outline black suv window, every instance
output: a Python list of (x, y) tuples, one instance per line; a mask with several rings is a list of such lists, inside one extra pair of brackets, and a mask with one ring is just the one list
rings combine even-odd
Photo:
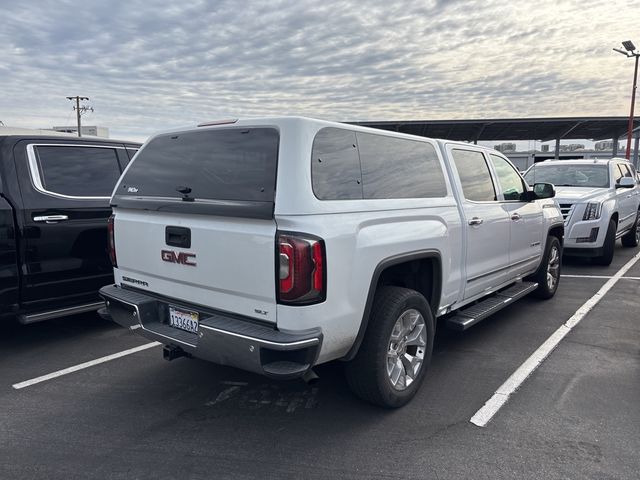
[(520, 176), (510, 163), (503, 158), (496, 155), (490, 154), (490, 157), (495, 169), (503, 194), (504, 200), (522, 200), (523, 194), (525, 191), (525, 186)]
[(364, 199), (415, 198), (443, 197), (447, 194), (444, 175), (434, 148), (430, 143), (405, 139), (372, 134), (357, 133), (357, 143), (361, 162)]
[(93, 197), (109, 197), (121, 173), (119, 169), (116, 150), (112, 148), (61, 145), (59, 146), (36, 146), (35, 149), (41, 183), (45, 191), (68, 196)]
[(135, 149), (129, 148), (127, 146), (126, 151), (128, 155), (130, 160), (133, 159), (134, 155), (138, 152), (138, 149)]
[(457, 169), (465, 198), (472, 201), (496, 201), (496, 195), (489, 168), (483, 155), (480, 151), (476, 151), (457, 149), (453, 149), (452, 152), (453, 159)]
[(134, 149), (127, 147), (126, 149), (126, 153), (123, 153), (123, 155), (121, 155), (121, 160), (122, 169), (124, 170), (129, 163), (133, 158), (136, 153), (137, 153), (138, 149)]

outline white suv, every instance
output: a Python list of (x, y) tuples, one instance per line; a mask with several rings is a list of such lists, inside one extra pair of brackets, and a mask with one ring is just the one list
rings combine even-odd
[(431, 356), (437, 317), (452, 328), (464, 330), (529, 293), (544, 299), (554, 296), (559, 283), (564, 227), (551, 184), (537, 184), (530, 188), (512, 165), (501, 153), (483, 147), (310, 119), (285, 117), (227, 121), (156, 135), (145, 144), (124, 173), (113, 194), (110, 241), (116, 284), (100, 290), (114, 320), (146, 337), (163, 343), (165, 359), (192, 356), (281, 379), (313, 376), (312, 366), (333, 360), (344, 360), (350, 386), (362, 399), (395, 408), (407, 402), (419, 388)]
[(636, 247), (640, 240), (640, 190), (635, 170), (632, 164), (623, 158), (591, 160), (557, 160), (540, 162), (532, 166), (525, 174), (525, 178), (529, 183), (546, 182), (554, 184), (556, 191), (555, 199), (561, 209), (565, 223), (565, 255), (593, 257), (596, 262), (603, 265), (609, 265), (613, 258), (616, 239), (621, 238), (622, 244), (628, 247)]

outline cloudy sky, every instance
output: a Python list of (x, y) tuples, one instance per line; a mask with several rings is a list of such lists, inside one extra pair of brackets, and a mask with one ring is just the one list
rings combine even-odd
[(110, 127), (112, 137), (143, 140), (154, 131), (211, 119), (255, 115), (303, 115), (341, 121), (372, 120), (445, 119), (603, 115), (628, 116), (634, 62), (611, 50), (630, 38), (640, 47), (640, 0), (535, 0), (463, 0), (260, 1), (224, 0), (214, 1), (162, 2), (147, 0), (69, 2), (60, 0), (22, 1), (0, 0), (2, 18), (0, 29), (0, 120), (9, 126), (43, 128), (76, 122), (69, 95), (89, 96), (95, 111), (83, 117), (83, 123)]

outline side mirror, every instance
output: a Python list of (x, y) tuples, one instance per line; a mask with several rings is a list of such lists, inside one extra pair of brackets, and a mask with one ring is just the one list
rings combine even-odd
[(616, 188), (631, 188), (635, 187), (636, 183), (632, 177), (622, 177), (619, 183), (616, 184)]
[(553, 184), (549, 183), (535, 183), (533, 186), (533, 192), (536, 199), (544, 199), (551, 198), (555, 197), (556, 192)]

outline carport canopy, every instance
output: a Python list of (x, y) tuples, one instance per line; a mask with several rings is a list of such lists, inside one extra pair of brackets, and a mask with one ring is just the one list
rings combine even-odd
[[(564, 139), (585, 139), (598, 140), (619, 138), (627, 134), (629, 117), (567, 117), (563, 118), (526, 118), (504, 119), (468, 120), (423, 120), (348, 122), (352, 124), (428, 137), (473, 142), (495, 140), (533, 140), (548, 141)], [(634, 122), (634, 127), (640, 126), (640, 118)]]

